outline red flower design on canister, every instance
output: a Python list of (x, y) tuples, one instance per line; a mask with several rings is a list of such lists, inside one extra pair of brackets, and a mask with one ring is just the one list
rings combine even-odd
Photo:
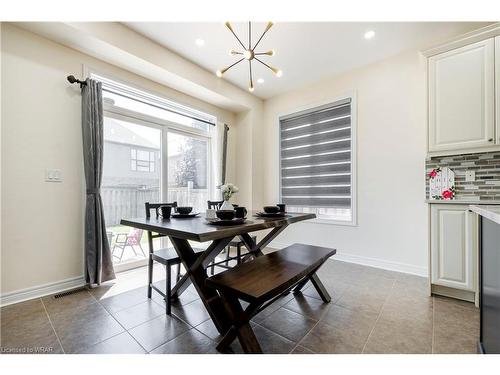
[(442, 193), (443, 200), (444, 199), (449, 199), (453, 198), (453, 192), (449, 190), (444, 190)]
[(436, 169), (433, 169), (429, 174), (429, 178), (431, 178), (431, 179), (437, 176), (437, 172)]

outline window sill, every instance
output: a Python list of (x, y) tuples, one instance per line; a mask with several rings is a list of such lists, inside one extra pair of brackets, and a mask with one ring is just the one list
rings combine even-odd
[(305, 222), (305, 223), (316, 224), (325, 224), (329, 225), (346, 226), (356, 227), (358, 226), (357, 222), (351, 221), (346, 221), (331, 219), (319, 218), (315, 218), (317, 219), (310, 220)]

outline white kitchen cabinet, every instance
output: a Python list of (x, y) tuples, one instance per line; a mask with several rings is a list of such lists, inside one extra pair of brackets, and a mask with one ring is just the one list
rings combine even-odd
[(468, 210), (468, 206), (464, 205), (438, 204), (433, 204), (431, 207), (431, 224), (430, 228), (431, 236), (431, 284), (451, 288), (472, 291), (476, 291), (476, 277), (477, 237), (477, 220), (475, 215)]
[[(495, 55), (494, 51), (495, 38), (491, 38), (432, 56), (428, 59), (429, 89), (429, 107), (428, 152), (459, 151), (495, 146), (496, 142), (495, 129)], [(499, 42), (497, 37), (497, 54)]]

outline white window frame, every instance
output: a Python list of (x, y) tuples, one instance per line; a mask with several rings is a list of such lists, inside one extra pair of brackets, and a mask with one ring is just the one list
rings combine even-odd
[(284, 112), (279, 114), (276, 119), (276, 128), (278, 144), (276, 148), (277, 152), (275, 158), (278, 172), (277, 175), (277, 184), (278, 188), (277, 195), (281, 202), (281, 143), (280, 118), (300, 112), (305, 111), (347, 99), (351, 99), (351, 220), (349, 221), (324, 218), (316, 218), (305, 223), (314, 223), (347, 226), (358, 226), (357, 217), (357, 96), (355, 90), (338, 96), (317, 102), (313, 102), (303, 106), (291, 108)]

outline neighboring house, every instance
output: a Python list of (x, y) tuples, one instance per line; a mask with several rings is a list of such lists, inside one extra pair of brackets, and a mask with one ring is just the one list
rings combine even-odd
[(136, 127), (111, 118), (105, 118), (104, 133), (104, 155), (103, 186), (133, 186), (143, 188), (158, 188), (160, 179), (160, 154), (159, 139), (157, 144), (139, 133), (140, 128), (134, 129)]

